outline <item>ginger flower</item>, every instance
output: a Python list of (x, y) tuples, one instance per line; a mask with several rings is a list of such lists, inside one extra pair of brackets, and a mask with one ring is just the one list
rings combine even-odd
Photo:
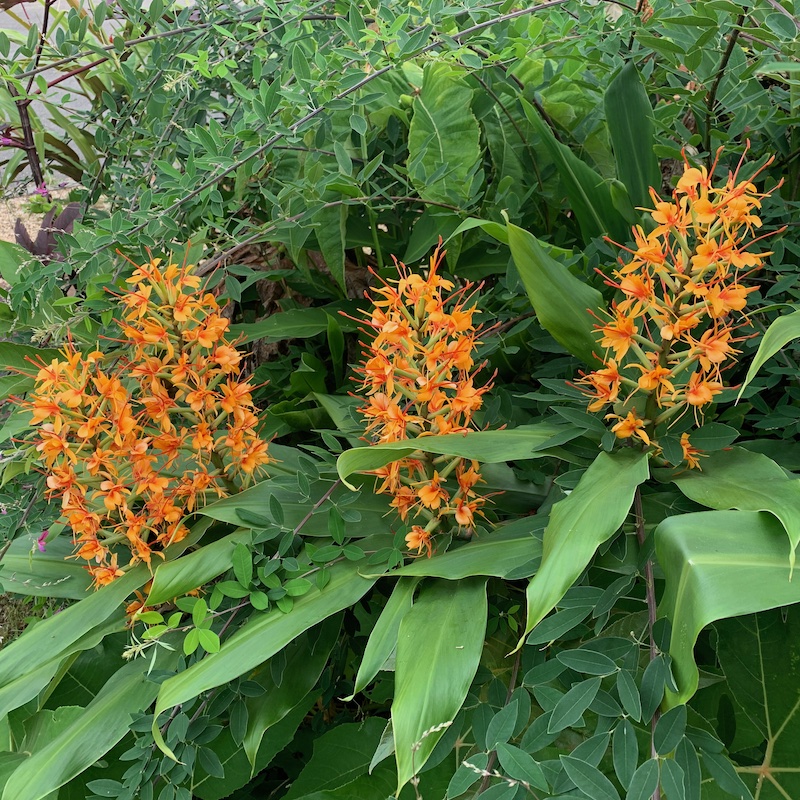
[[(717, 161), (711, 170), (686, 165), (671, 198), (663, 199), (651, 188), (653, 226), (648, 233), (641, 226), (633, 229), (634, 246), (620, 248), (628, 253), (605, 281), (619, 293), (608, 311), (600, 315), (594, 329), (605, 356), (598, 368), (583, 375), (577, 383), (587, 398), (589, 412), (597, 412), (612, 404), (615, 411), (606, 418), (616, 421), (611, 429), (619, 439), (636, 438), (660, 452), (657, 440), (688, 408), (697, 420), (723, 390), (722, 372), (737, 359), (735, 330), (746, 323), (748, 296), (757, 289), (744, 284), (745, 270), (759, 269), (770, 254), (754, 248), (753, 232), (762, 224), (757, 214), (763, 198), (750, 178), (742, 181), (739, 176), (742, 160), (722, 184), (714, 179)], [(688, 443), (688, 433), (682, 440), (685, 463), (694, 468), (697, 452)], [(636, 412), (628, 399), (636, 395)]]
[[(474, 355), (479, 331), (473, 322), (478, 310), (467, 303), (470, 284), (458, 289), (440, 274), (444, 253), (439, 246), (431, 258), (426, 275), (411, 272), (405, 265), (396, 261), (399, 277), (376, 286), (366, 297), (373, 303), (364, 320), (368, 340), (359, 374), (364, 405), (360, 408), (370, 440), (379, 443), (411, 440), (425, 436), (458, 433), (475, 430), (474, 415), (479, 412), (490, 386), (477, 384)], [(393, 495), (392, 505), (404, 521), (411, 515), (424, 517), (429, 523), (424, 527), (415, 524), (405, 540), (410, 551), (433, 553), (432, 537), (441, 526), (452, 525), (470, 531), (486, 500), (474, 490), (481, 477), (476, 462), (465, 463), (464, 458), (433, 457), (419, 453), (374, 471), (379, 480), (376, 492)]]
[(213, 295), (200, 291), (200, 281), (189, 266), (166, 265), (155, 259), (137, 267), (127, 282), (130, 286), (119, 298), (122, 315), (120, 345), (106, 356), (98, 351), (84, 355), (69, 342), (60, 359), (36, 365), (34, 392), (21, 404), (30, 411), (37, 432), (29, 443), (45, 468), (48, 497), (61, 499), (62, 519), (72, 531), (76, 557), (86, 562), (96, 588), (106, 585), (124, 573), (121, 561), (151, 563), (153, 555), (161, 556), (164, 548), (189, 534), (182, 517), (239, 485), (245, 485), (269, 463), (268, 446), (256, 433), (257, 418), (251, 395), (253, 387), (241, 378), (241, 354), (225, 337), (228, 326)]

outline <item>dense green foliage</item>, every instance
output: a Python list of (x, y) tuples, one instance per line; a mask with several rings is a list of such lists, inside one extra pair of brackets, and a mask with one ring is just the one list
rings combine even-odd
[[(57, 172), (76, 178), (81, 220), (45, 255), (0, 242), (0, 274), (9, 287), (0, 310), (0, 392), (5, 399), (33, 391), (30, 357), (51, 361), (66, 342), (113, 357), (124, 279), (151, 255), (197, 265), (244, 345), (270, 455), (267, 478), (189, 514), (190, 535), (155, 558), (93, 593), (56, 508), (45, 503), (45, 471), (29, 450), (30, 411), (9, 405), (2, 417), (2, 587), (62, 605), (0, 651), (0, 784), (3, 800), (284, 798), (293, 800), (589, 798), (593, 800), (714, 800), (727, 796), (768, 800), (800, 796), (797, 727), (799, 700), (796, 551), (800, 541), (797, 366), (791, 344), (799, 336), (796, 213), (799, 176), (797, 20), (788, 2), (598, 3), (346, 2), (198, 3), (189, 9), (123, 0), (49, 11), (46, 32), (0, 33), (3, 182), (9, 186), (30, 159), (50, 187)], [(574, 381), (605, 358), (594, 323), (619, 293), (606, 282), (634, 225), (653, 227), (641, 210), (671, 193), (687, 161), (713, 169), (719, 186), (733, 169), (770, 193), (759, 211), (770, 252), (762, 269), (742, 272), (749, 312), (715, 401), (657, 432), (660, 451), (617, 438)], [(442, 237), (447, 254), (442, 270), (458, 286), (479, 282), (481, 385), (494, 381), (475, 417), (477, 431), (375, 445), (366, 440), (352, 371), (370, 341), (360, 326), (366, 288), (396, 276), (392, 255), (416, 270)], [(481, 463), (483, 494), (494, 494), (472, 536), (439, 537), (432, 558), (408, 552), (408, 530), (369, 472), (413, 455), (422, 461), (465, 458)], [(91, 109), (75, 113), (47, 97), (72, 72)], [(63, 135), (48, 133), (25, 100), (34, 94)], [(702, 469), (687, 470), (679, 436), (690, 432)], [(149, 610), (125, 616), (132, 600)]]

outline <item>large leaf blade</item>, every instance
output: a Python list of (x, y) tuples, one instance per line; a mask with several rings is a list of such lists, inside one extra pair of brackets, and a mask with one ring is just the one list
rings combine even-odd
[(344, 562), (330, 567), (330, 580), (323, 590), (314, 587), (306, 594), (296, 599), (291, 612), (285, 614), (278, 609), (255, 615), (228, 639), (217, 653), (209, 654), (186, 670), (164, 682), (158, 695), (152, 732), (157, 744), (168, 755), (175, 757), (164, 741), (157, 723), (160, 713), (249, 671), (268, 659), (309, 628), (357, 602), (375, 582), (359, 576), (357, 564)]
[(555, 260), (532, 234), (510, 223), (507, 226), (509, 246), (519, 274), (541, 326), (572, 354), (591, 366), (598, 366), (602, 360), (602, 351), (598, 343), (590, 311), (597, 311), (604, 306), (601, 293), (575, 276), (562, 264)]
[(337, 470), (343, 482), (347, 483), (348, 478), (353, 474), (377, 469), (389, 463), (409, 456), (417, 451), (473, 459), (483, 463), (503, 463), (507, 461), (545, 457), (547, 449), (564, 443), (580, 435), (581, 431), (547, 422), (521, 426), (510, 430), (490, 431), (474, 431), (464, 434), (451, 434), (421, 437), (416, 439), (349, 449), (338, 457)]
[(398, 793), (411, 777), (421, 770), (447, 726), (453, 720), (463, 704), (479, 663), (484, 641), (487, 610), (486, 581), (481, 579), (466, 579), (456, 583), (437, 581), (425, 587), (414, 605), (401, 622), (397, 646), (395, 694), (391, 709), (398, 777)]
[(686, 702), (698, 689), (699, 673), (693, 657), (693, 649), (699, 633), (706, 625), (718, 620), (800, 602), (800, 582), (791, 580), (785, 550), (785, 541), (781, 525), (772, 515), (761, 512), (737, 511), (708, 511), (672, 516), (663, 521), (655, 531), (656, 556), (666, 578), (665, 592), (659, 607), (659, 616), (671, 620), (670, 654), (678, 693), (667, 691), (666, 705), (671, 707)]
[(598, 547), (617, 531), (627, 516), (633, 501), (635, 489), (649, 477), (647, 454), (628, 448), (613, 454), (601, 453), (589, 467), (571, 494), (554, 505), (544, 536), (542, 565), (530, 582), (527, 591), (527, 622), (522, 641), (557, 604), (588, 564)]
[(626, 187), (634, 206), (647, 207), (651, 201), (648, 188), (659, 186), (661, 179), (658, 161), (653, 150), (654, 139), (653, 112), (638, 70), (634, 62), (628, 61), (610, 83), (604, 97), (607, 124), (617, 166), (617, 177)]
[(757, 351), (752, 360), (746, 376), (738, 395), (739, 399), (747, 387), (752, 381), (763, 365), (787, 344), (800, 337), (800, 311), (794, 311), (793, 313), (776, 319), (769, 327), (762, 338)]

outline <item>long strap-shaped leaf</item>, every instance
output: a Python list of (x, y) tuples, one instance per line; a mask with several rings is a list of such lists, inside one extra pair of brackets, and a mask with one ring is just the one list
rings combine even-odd
[(396, 685), (391, 714), (397, 764), (398, 794), (411, 777), (422, 769), (433, 749), (461, 708), (478, 667), (484, 642), (487, 612), (486, 580), (473, 578), (455, 582), (437, 581), (427, 585), (400, 624), (396, 661)]
[(541, 567), (531, 580), (527, 590), (527, 622), (525, 632), (518, 647), (522, 645), (525, 637), (556, 605), (587, 566), (599, 546), (610, 538), (619, 528), (627, 516), (632, 504), (636, 488), (649, 477), (647, 454), (633, 449), (627, 449), (613, 454), (601, 453), (589, 467), (570, 496), (554, 504), (544, 536), (543, 557)]
[(757, 351), (749, 367), (745, 380), (742, 385), (737, 398), (741, 398), (742, 394), (764, 364), (788, 343), (800, 337), (800, 311), (795, 311), (794, 313), (779, 317), (770, 326), (762, 338)]
[[(145, 678), (150, 659), (142, 659), (126, 665), (114, 674), (77, 720), (66, 730), (20, 765), (7, 782), (1, 800), (41, 800), (104, 756), (129, 730), (130, 716), (147, 708), (155, 697), (159, 687)], [(166, 662), (159, 662), (159, 666), (174, 666), (177, 655), (162, 650)]]
[(152, 731), (155, 741), (165, 754), (176, 758), (163, 739), (158, 724), (158, 718), (160, 713), (248, 672), (268, 659), (309, 628), (330, 616), (356, 603), (376, 581), (359, 576), (357, 564), (344, 562), (330, 568), (330, 581), (322, 591), (314, 587), (305, 595), (296, 600), (290, 613), (284, 613), (276, 609), (264, 614), (256, 614), (227, 641), (217, 653), (209, 654), (188, 669), (163, 683), (157, 700)]
[(516, 459), (528, 459), (547, 456), (546, 449), (560, 445), (580, 435), (580, 430), (550, 423), (538, 423), (507, 430), (470, 432), (466, 434), (450, 434), (355, 448), (341, 454), (337, 462), (337, 469), (344, 483), (354, 473), (374, 470), (419, 451), (477, 460), (483, 463), (501, 463)]
[(578, 221), (584, 240), (588, 243), (591, 239), (607, 235), (619, 242), (627, 239), (630, 231), (622, 215), (616, 210), (610, 188), (603, 177), (571, 151), (568, 147), (557, 140), (550, 129), (542, 120), (537, 110), (525, 100), (520, 99), (525, 114), (556, 166), (565, 188), (570, 206)]
[(658, 161), (653, 150), (654, 141), (653, 110), (635, 64), (631, 61), (626, 63), (609, 85), (604, 97), (606, 119), (617, 166), (617, 177), (626, 187), (634, 205), (640, 207), (650, 205), (649, 187), (659, 188), (661, 179)]
[(731, 511), (711, 511), (672, 516), (663, 521), (655, 531), (656, 554), (666, 579), (665, 592), (659, 607), (659, 616), (671, 620), (670, 652), (678, 693), (667, 691), (666, 705), (670, 707), (685, 703), (698, 689), (699, 673), (692, 653), (700, 630), (713, 621), (800, 602), (800, 582), (791, 580), (786, 556), (785, 539), (779, 523), (772, 515), (761, 512)]

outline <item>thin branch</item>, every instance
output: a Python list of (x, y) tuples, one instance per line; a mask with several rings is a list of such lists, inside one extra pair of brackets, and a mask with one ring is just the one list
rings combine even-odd
[[(648, 615), (648, 623), (650, 650), (650, 662), (654, 661), (659, 656), (653, 632), (656, 621), (656, 601), (652, 558), (647, 558), (645, 565), (645, 586)], [(640, 488), (636, 487), (634, 499), (634, 506), (636, 534), (640, 549), (644, 548), (646, 536), (643, 506)], [(658, 707), (654, 712), (651, 725), (651, 757), (657, 759), (658, 755), (655, 746), (654, 737), (656, 726), (660, 715)], [(651, 800), (661, 800), (661, 789), (657, 787)]]
[(704, 149), (708, 153), (710, 159), (711, 139), (711, 126), (714, 108), (716, 104), (717, 94), (726, 69), (741, 31), (740, 28), (743, 24), (746, 16), (744, 13), (740, 14), (730, 35), (729, 41), (720, 63), (715, 80), (708, 94), (706, 104), (706, 120), (704, 136)]

